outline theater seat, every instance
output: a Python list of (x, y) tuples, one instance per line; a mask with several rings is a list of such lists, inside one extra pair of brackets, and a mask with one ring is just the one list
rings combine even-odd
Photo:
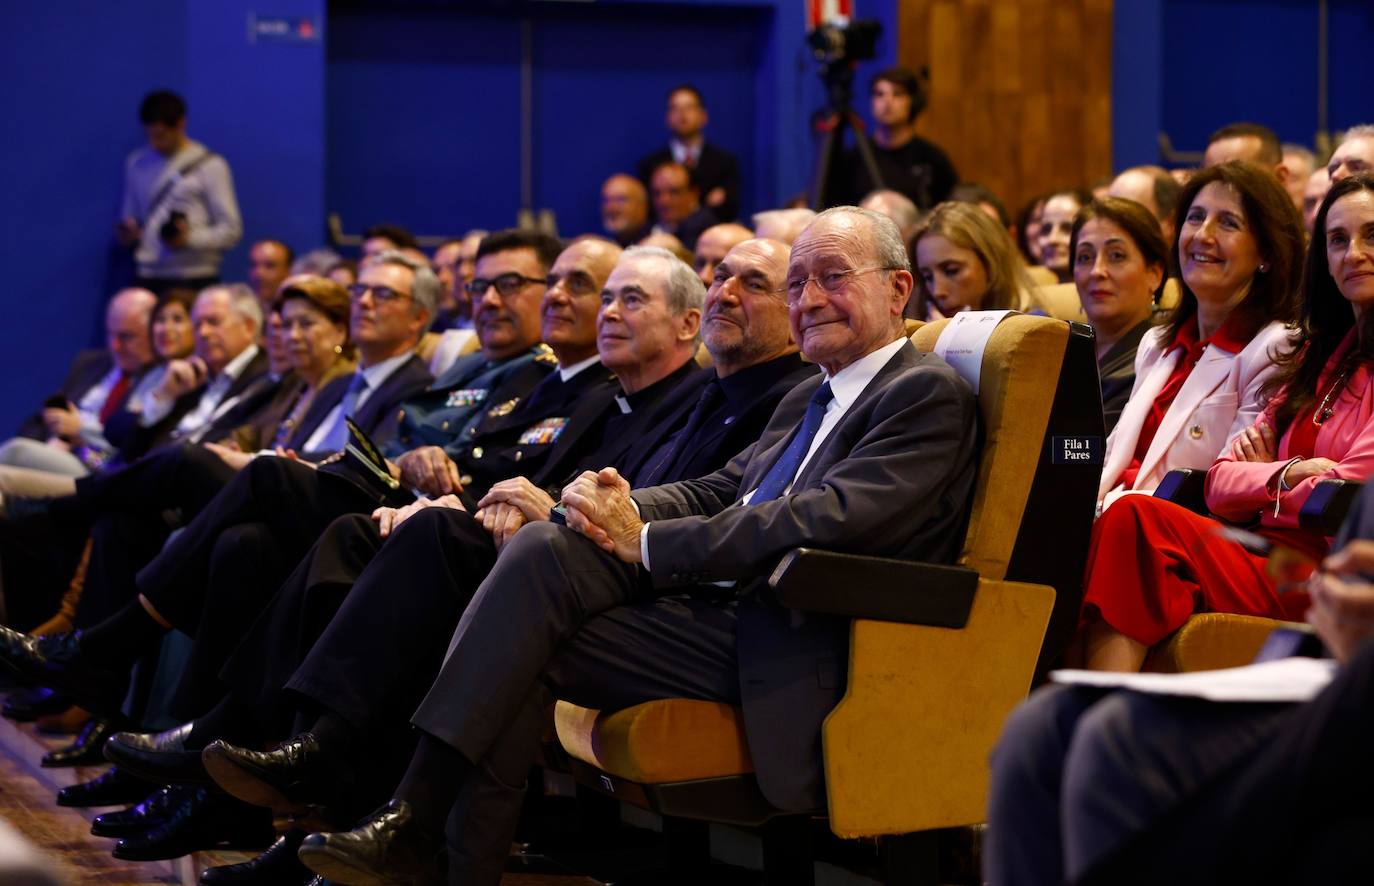
[(1035, 287), (1027, 293), (1023, 307), (1025, 311), (1038, 311), (1050, 317), (1073, 322), (1088, 323), (1086, 314), (1083, 310), (1076, 286), (1072, 283), (1054, 283)]
[(1058, 276), (1050, 269), (1041, 265), (1031, 265), (1026, 267), (1027, 275), (1036, 286), (1048, 286), (1059, 285)]
[[(1307, 630), (1304, 625), (1250, 615), (1208, 612), (1192, 616), (1182, 627), (1150, 650), (1142, 669), (1146, 671), (1176, 673), (1236, 667), (1252, 662), (1275, 629)], [(1305, 502), (1298, 519), (1301, 527), (1335, 535), (1363, 484), (1345, 480), (1331, 479), (1321, 481)], [(1201, 494), (1206, 472), (1199, 470), (1175, 470), (1166, 475), (1155, 495), (1202, 513), (1207, 513)]]
[[(1050, 319), (1013, 314), (997, 326), (984, 354), (979, 402), (986, 432), (967, 537), (958, 566), (937, 566), (800, 549), (783, 559), (770, 581), (780, 601), (792, 607), (854, 616), (846, 695), (823, 724), (823, 741), (828, 790), (827, 814), (832, 831), (842, 837), (894, 836), (979, 822), (983, 819), (988, 775), (986, 760), (1007, 713), (1024, 697), (1036, 672), (1056, 657), (1074, 629), (1100, 466), (1055, 459), (1056, 437), (1096, 438), (1099, 456), (1103, 427), (1090, 329)], [(591, 787), (664, 815), (757, 826), (781, 816), (758, 792), (740, 711), (725, 704), (672, 699), (651, 702), (611, 713), (558, 702), (555, 718), (558, 738), (578, 779)], [(911, 340), (922, 350), (931, 351), (947, 320), (916, 328)], [(784, 876), (772, 870), (770, 882), (804, 883), (810, 873), (794, 867)], [(787, 858), (806, 853), (805, 841), (785, 847)], [(836, 601), (833, 588), (844, 579), (845, 600)]]

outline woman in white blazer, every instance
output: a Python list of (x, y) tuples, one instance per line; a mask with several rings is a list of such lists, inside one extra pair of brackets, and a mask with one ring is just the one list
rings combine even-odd
[(1257, 419), (1268, 393), (1262, 390), (1275, 371), (1274, 356), (1288, 348), (1288, 327), (1297, 317), (1303, 246), (1302, 232), (1280, 208), (1269, 205), (1278, 192), (1260, 171), (1236, 162), (1201, 170), (1185, 187), (1176, 211), (1177, 257), (1181, 279), (1179, 304), (1162, 325), (1145, 334), (1136, 355), (1136, 384), (1107, 445), (1098, 496), (1102, 509), (1124, 493), (1152, 493), (1169, 471), (1181, 468), (1206, 469), (1228, 446), (1233, 437)]

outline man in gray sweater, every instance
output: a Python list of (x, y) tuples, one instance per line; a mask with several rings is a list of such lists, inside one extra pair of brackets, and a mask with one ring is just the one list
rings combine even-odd
[(237, 244), (242, 234), (242, 225), (229, 168), (224, 158), (186, 136), (186, 103), (175, 93), (160, 91), (147, 94), (139, 110), (149, 145), (132, 152), (126, 163), (124, 191), (116, 234), (125, 245), (133, 246), (139, 285), (159, 293), (170, 287), (201, 288), (217, 281), (222, 254)]

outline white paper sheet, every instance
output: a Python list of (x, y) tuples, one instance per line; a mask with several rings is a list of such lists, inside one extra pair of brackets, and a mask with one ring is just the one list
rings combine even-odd
[(1005, 311), (969, 311), (955, 314), (941, 332), (934, 347), (934, 352), (948, 363), (969, 383), (975, 395), (979, 393), (982, 360), (988, 339), (1002, 319), (1012, 312)]
[(1337, 669), (1335, 660), (1293, 657), (1230, 669), (1174, 674), (1144, 673), (1121, 673), (1079, 670), (1059, 670), (1051, 672), (1050, 679), (1054, 683), (1128, 689), (1144, 693), (1198, 698), (1219, 702), (1303, 702), (1312, 699), (1331, 681)]

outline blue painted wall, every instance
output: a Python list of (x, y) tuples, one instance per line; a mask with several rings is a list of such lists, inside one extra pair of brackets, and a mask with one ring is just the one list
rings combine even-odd
[[(324, 241), (326, 212), (340, 211), (353, 229), (387, 218), (439, 233), (511, 223), (519, 201), (518, 72), (520, 15), (535, 19), (536, 205), (555, 208), (565, 233), (595, 227), (598, 180), (663, 142), (663, 90), (681, 78), (701, 82), (714, 116), (710, 136), (739, 152), (745, 165), (746, 211), (775, 205), (808, 187), (815, 151), (806, 121), (823, 100), (797, 0), (601, 0), (587, 5), (515, 0), (422, 0), (385, 4), (319, 0), (121, 0), (16, 0), (0, 5), (0, 104), (9, 125), (0, 145), (0, 260), (5, 268), (6, 323), (0, 326), (0, 437), (58, 385), (74, 350), (98, 342), (103, 302), (131, 271), (127, 258), (112, 246), (111, 229), (118, 205), (123, 159), (143, 141), (136, 114), (141, 95), (156, 87), (182, 91), (190, 108), (190, 133), (229, 159), (245, 221), (245, 243), (226, 257), (225, 277), (242, 277), (248, 240), (275, 235), (304, 250)], [(313, 17), (323, 39), (305, 43), (254, 43), (247, 34), (249, 14)], [(879, 61), (864, 67), (859, 78), (895, 58), (896, 0), (858, 0), (859, 13), (887, 25)]]
[[(1114, 27), (1114, 158), (1116, 168), (1159, 160), (1155, 139), (1160, 131), (1167, 132), (1178, 150), (1201, 151), (1210, 132), (1229, 121), (1250, 120), (1272, 126), (1283, 140), (1312, 145), (1318, 126), (1318, 4), (1309, 0), (1133, 0), (1116, 4)], [(1334, 131), (1374, 119), (1366, 86), (1374, 76), (1374, 5), (1365, 0), (1329, 0), (1328, 127)]]

